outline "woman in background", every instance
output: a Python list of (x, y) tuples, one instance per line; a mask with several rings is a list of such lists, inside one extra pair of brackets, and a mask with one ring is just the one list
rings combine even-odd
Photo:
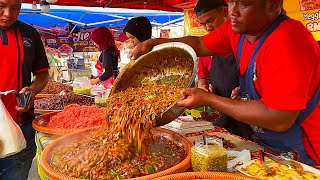
[(152, 31), (152, 27), (150, 22), (146, 17), (142, 17), (142, 16), (140, 17), (136, 17), (129, 20), (123, 30), (124, 34), (125, 33), (129, 40), (131, 46), (130, 47), (130, 48), (134, 48), (137, 44), (146, 40), (151, 39)]
[(111, 86), (119, 73), (118, 66), (118, 62), (120, 55), (119, 51), (115, 44), (114, 36), (113, 35), (109, 29), (105, 27), (98, 27), (91, 32), (90, 38), (95, 44), (98, 47), (101, 52), (98, 60), (95, 66), (97, 68), (99, 77), (94, 79), (91, 79), (91, 83), (92, 85), (96, 84), (100, 82), (107, 88)]

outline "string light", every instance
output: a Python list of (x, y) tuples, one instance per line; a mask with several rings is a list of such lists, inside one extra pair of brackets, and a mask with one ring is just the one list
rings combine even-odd
[(32, 6), (32, 10), (37, 10), (37, 5), (36, 1), (33, 1)]
[(42, 0), (38, 3), (40, 4), (41, 11), (47, 13), (50, 9), (50, 5), (47, 1), (43, 0)]

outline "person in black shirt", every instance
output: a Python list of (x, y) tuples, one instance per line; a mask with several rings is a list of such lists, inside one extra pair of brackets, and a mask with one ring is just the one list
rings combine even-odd
[(99, 59), (97, 62), (96, 67), (99, 71), (100, 70), (104, 72), (97, 78), (93, 79), (91, 79), (91, 83), (92, 85), (96, 84), (100, 82), (103, 82), (104, 86), (107, 87), (111, 86), (119, 73), (118, 66), (118, 62), (120, 55), (118, 48), (116, 47), (114, 37), (109, 29), (105, 27), (98, 27), (92, 31), (90, 37), (93, 42), (94, 42), (101, 52)]

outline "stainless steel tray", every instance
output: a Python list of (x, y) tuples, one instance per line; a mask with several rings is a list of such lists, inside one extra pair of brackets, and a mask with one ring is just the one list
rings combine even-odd
[[(131, 62), (121, 71), (119, 75), (116, 79), (112, 89), (110, 95), (124, 90), (130, 87), (135, 87), (140, 86), (146, 84), (150, 84), (160, 80), (167, 77), (178, 77), (182, 80), (182, 84), (178, 84), (181, 88), (190, 87), (194, 81), (197, 69), (197, 56), (194, 50), (188, 45), (183, 43), (175, 42), (166, 43), (156, 46), (148, 53), (140, 57), (136, 60)], [(175, 102), (174, 105), (168, 108), (161, 116), (157, 117), (157, 126), (161, 126), (170, 122), (176, 118), (184, 112), (185, 108), (177, 106)]]

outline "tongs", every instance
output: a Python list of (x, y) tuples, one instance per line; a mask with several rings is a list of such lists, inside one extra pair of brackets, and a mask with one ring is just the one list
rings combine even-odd
[(294, 169), (295, 170), (300, 174), (304, 173), (304, 170), (301, 164), (292, 160), (287, 160), (281, 157), (277, 156), (274, 155), (266, 152), (263, 153), (269, 158), (278, 163), (286, 166), (290, 169)]
[(262, 150), (260, 150), (259, 153), (259, 157), (260, 163), (261, 163), (264, 170), (267, 174), (272, 175), (270, 174), (275, 174), (275, 171), (273, 169), (266, 165), (265, 158), (265, 152)]

